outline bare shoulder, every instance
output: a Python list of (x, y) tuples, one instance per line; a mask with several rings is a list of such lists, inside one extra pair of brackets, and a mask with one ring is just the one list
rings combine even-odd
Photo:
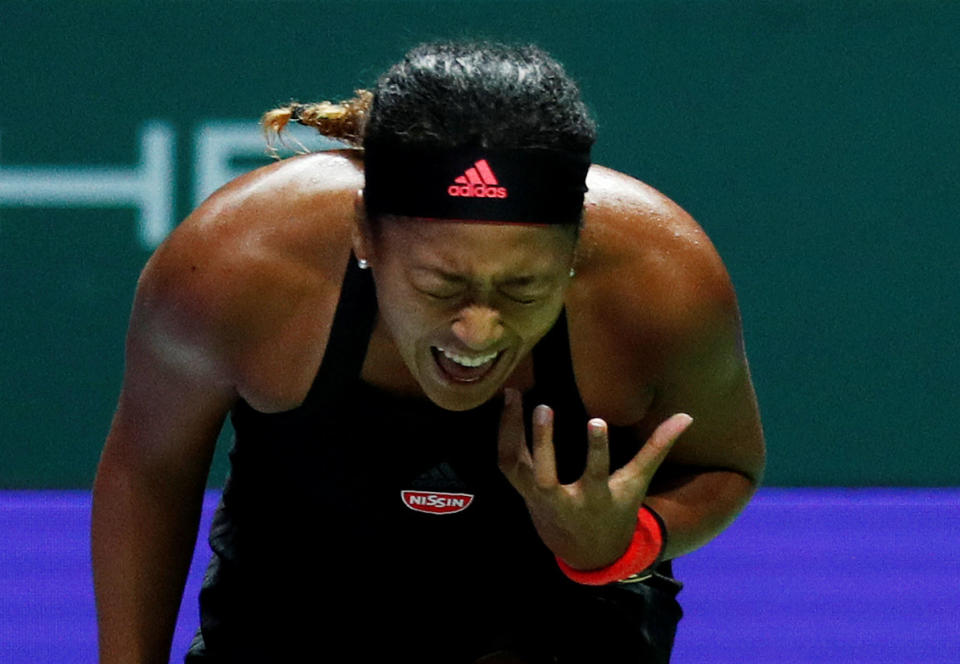
[(234, 385), (239, 395), (263, 410), (281, 410), (295, 405), (302, 398), (323, 352), (350, 246), (350, 231), (355, 193), (362, 185), (362, 167), (350, 153), (340, 152), (311, 154), (279, 162), (246, 174), (217, 191), (179, 226), (149, 260), (139, 281), (129, 335), (145, 337), (170, 360), (204, 365), (211, 372)]
[[(688, 312), (687, 306), (715, 302), (717, 298), (733, 295), (726, 269), (713, 244), (699, 224), (676, 203), (652, 187), (634, 178), (603, 167), (593, 167), (588, 180), (589, 191), (586, 202), (586, 220), (582, 237), (581, 257), (584, 269), (612, 279), (624, 278), (623, 287), (638, 295), (643, 302), (656, 305), (658, 318), (674, 313), (681, 318)], [(630, 284), (642, 286), (642, 294), (637, 288), (629, 289)], [(608, 288), (615, 284), (603, 284)]]
[(622, 173), (594, 165), (590, 172), (576, 276), (569, 298), (574, 360), (583, 397), (598, 415), (623, 424), (643, 418), (664, 383), (674, 379), (677, 368), (709, 346), (719, 352), (738, 353), (740, 326), (735, 294), (726, 269), (713, 244), (696, 221), (677, 204), (652, 187)]

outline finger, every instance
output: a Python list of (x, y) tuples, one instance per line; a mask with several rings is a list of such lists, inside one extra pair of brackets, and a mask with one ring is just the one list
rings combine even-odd
[(618, 482), (639, 480), (647, 483), (668, 454), (674, 443), (693, 421), (692, 417), (684, 413), (677, 413), (659, 425), (644, 445), (631, 460), (614, 474), (612, 479)]
[(525, 489), (529, 484), (533, 462), (527, 447), (523, 421), (522, 399), (520, 393), (513, 389), (506, 389), (505, 394), (505, 402), (501, 417), (498, 441), (498, 465), (500, 469), (514, 487), (521, 491)]
[(541, 404), (535, 408), (533, 416), (533, 467), (534, 479), (538, 487), (542, 489), (550, 489), (558, 486), (555, 455), (553, 443), (553, 412), (548, 406)]
[(588, 423), (588, 447), (586, 465), (583, 478), (587, 485), (601, 485), (605, 487), (610, 475), (610, 463), (608, 429), (607, 424), (603, 419), (593, 418)]

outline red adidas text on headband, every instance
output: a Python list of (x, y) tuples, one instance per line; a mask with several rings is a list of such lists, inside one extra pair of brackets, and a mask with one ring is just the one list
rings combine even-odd
[(590, 165), (589, 154), (539, 149), (487, 149), (479, 147), (441, 148), (413, 148), (404, 146), (366, 145), (365, 150), (365, 179), (364, 198), (368, 215), (375, 216), (385, 214), (431, 219), (541, 224), (578, 224), (581, 216), (587, 171)]

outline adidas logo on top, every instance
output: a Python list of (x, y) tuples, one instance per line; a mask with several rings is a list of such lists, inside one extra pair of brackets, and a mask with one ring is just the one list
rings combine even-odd
[(455, 179), (455, 183), (450, 185), (447, 190), (450, 196), (459, 197), (498, 198), (503, 199), (508, 197), (508, 190), (504, 187), (498, 185), (498, 181), (485, 158), (475, 162), (473, 167), (466, 170), (464, 174)]

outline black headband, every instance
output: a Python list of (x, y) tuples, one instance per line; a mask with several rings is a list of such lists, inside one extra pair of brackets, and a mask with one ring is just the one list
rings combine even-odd
[(420, 218), (541, 224), (578, 224), (582, 209), (586, 175), (590, 165), (589, 154), (539, 149), (430, 148), (366, 145), (364, 157), (365, 184), (364, 199), (368, 214), (372, 216), (387, 214)]

